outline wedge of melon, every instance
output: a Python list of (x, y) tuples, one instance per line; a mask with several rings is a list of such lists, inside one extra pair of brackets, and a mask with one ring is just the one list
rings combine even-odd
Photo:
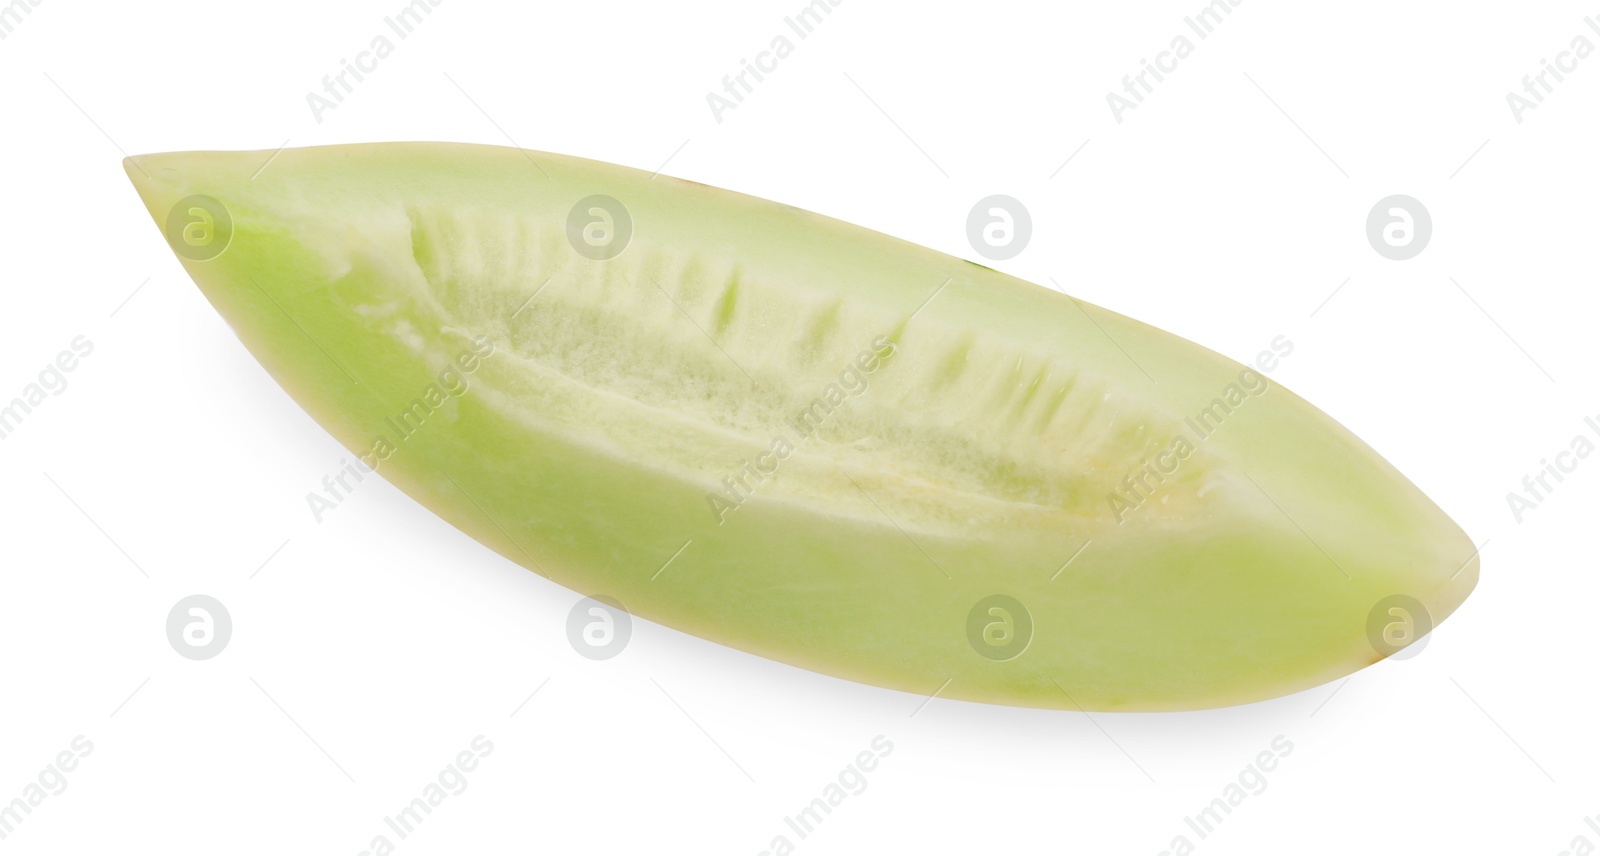
[(553, 154), (484, 146), (421, 143), (148, 155), (128, 160), (127, 172), (195, 282), (272, 376), (339, 441), (428, 508), (506, 557), (583, 594), (612, 597), (638, 616), (788, 664), (920, 695), (1062, 709), (1169, 710), (1235, 705), (1308, 688), (1374, 663), (1411, 639), (1368, 631), (1405, 598), (1405, 621), (1436, 624), (1463, 602), (1479, 573), (1473, 544), (1417, 487), (1341, 426), (1297, 396), (1214, 352), (1131, 319), (959, 259), (792, 207), (646, 172)]

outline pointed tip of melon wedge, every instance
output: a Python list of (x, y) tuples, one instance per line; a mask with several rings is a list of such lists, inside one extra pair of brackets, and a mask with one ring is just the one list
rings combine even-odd
[(122, 162), (125, 172), (154, 220), (160, 226), (164, 223), (171, 208), (178, 200), (178, 177), (183, 173), (179, 165), (183, 157), (183, 153), (162, 153), (125, 157)]
[[(157, 216), (157, 207), (154, 197), (157, 191), (156, 181), (141, 162), (140, 157), (131, 156), (124, 158), (122, 162), (125, 172), (152, 216)], [(147, 158), (152, 156), (143, 156)]]
[(187, 194), (207, 192), (200, 184), (215, 184), (214, 191), (231, 183), (252, 179), (275, 152), (267, 151), (187, 151), (143, 154), (124, 158), (122, 162), (125, 172), (157, 222), (163, 222), (172, 204)]

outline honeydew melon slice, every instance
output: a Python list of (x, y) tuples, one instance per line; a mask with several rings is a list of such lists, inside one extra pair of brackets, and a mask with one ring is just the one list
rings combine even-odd
[(1475, 585), (1479, 566), (1471, 540), (1420, 490), (1355, 436), (1292, 392), (1199, 345), (1044, 287), (812, 212), (660, 175), (556, 154), (465, 144), (391, 143), (248, 152), (169, 153), (129, 158), (126, 171), (192, 278), (270, 374), (341, 443), (418, 501), (500, 554), (583, 594), (609, 596), (640, 617), (786, 663), (908, 693), (1025, 706), (1096, 710), (1179, 710), (1242, 704), (1312, 687), (1380, 660), (1453, 612)]

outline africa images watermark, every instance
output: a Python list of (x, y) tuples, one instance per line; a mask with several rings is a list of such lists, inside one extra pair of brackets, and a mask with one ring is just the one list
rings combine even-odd
[(1600, 811), (1592, 816), (1586, 816), (1582, 819), (1589, 832), (1572, 837), (1567, 848), (1559, 852), (1556, 856), (1590, 856), (1600, 851), (1600, 847), (1595, 843), (1600, 840)]
[(32, 12), (42, 4), (45, 0), (11, 0), (6, 5), (0, 6), (0, 41), (9, 38), (16, 29), (31, 16)]
[[(1240, 771), (1235, 781), (1228, 783), (1219, 795), (1194, 815), (1183, 818), (1185, 826), (1202, 841), (1212, 834), (1232, 812), (1243, 804), (1249, 797), (1262, 795), (1268, 787), (1267, 774), (1276, 769), (1280, 762), (1292, 753), (1294, 746), (1284, 735), (1277, 735), (1270, 741), (1269, 748), (1258, 753), (1250, 764)], [(1168, 848), (1160, 851), (1159, 856), (1182, 856), (1193, 852), (1195, 845), (1186, 833), (1180, 833), (1169, 842)]]
[(67, 773), (75, 771), (81, 759), (93, 753), (94, 745), (81, 734), (71, 739), (69, 749), (64, 749), (37, 775), (36, 780), (25, 785), (20, 795), (0, 807), (0, 841), (10, 837), (27, 817), (49, 797), (62, 795), (68, 786)]
[(815, 833), (824, 820), (849, 797), (862, 795), (868, 787), (868, 773), (876, 769), (881, 761), (893, 752), (894, 744), (881, 733), (872, 739), (869, 750), (863, 750), (836, 776), (836, 781), (828, 783), (818, 796), (794, 815), (782, 818), (788, 831), (774, 836), (766, 849), (760, 851), (760, 856), (779, 856), (793, 852), (796, 843), (788, 837), (790, 832), (802, 840)]
[[(1581, 32), (1570, 40), (1569, 48), (1556, 54), (1554, 62), (1541, 58), (1541, 68), (1536, 74), (1526, 75), (1522, 78), (1522, 92), (1509, 91), (1505, 98), (1515, 121), (1521, 125), (1526, 113), (1535, 109), (1544, 102), (1546, 96), (1554, 93), (1555, 85), (1565, 82), (1566, 75), (1576, 71), (1580, 62), (1595, 53), (1595, 45), (1586, 34)], [(1596, 35), (1600, 37), (1600, 20), (1595, 17), (1585, 17), (1584, 22)]]
[(341, 58), (339, 72), (322, 76), (322, 92), (308, 91), (306, 101), (316, 123), (321, 124), (325, 113), (336, 109), (368, 75), (376, 71), (380, 63), (393, 54), (397, 43), (389, 37), (389, 32), (402, 41), (411, 36), (419, 26), (444, 0), (413, 0), (394, 14), (383, 19), (384, 28), (371, 38), (367, 48), (357, 53), (353, 61)]
[(871, 348), (862, 350), (810, 404), (787, 421), (786, 427), (793, 431), (793, 440), (788, 434), (780, 432), (774, 437), (768, 450), (741, 462), (742, 468), (722, 477), (723, 492), (709, 491), (706, 496), (709, 507), (719, 524), (725, 522), (728, 513), (742, 506), (754, 493), (756, 488), (775, 475), (782, 462), (788, 459), (804, 441), (816, 436), (827, 419), (840, 409), (849, 399), (863, 394), (869, 387), (868, 376), (879, 369), (895, 351), (897, 345), (881, 334), (872, 341)]
[[(1517, 524), (1523, 522), (1525, 514), (1537, 508), (1549, 499), (1558, 485), (1595, 451), (1596, 443), (1585, 434), (1579, 433), (1571, 439), (1568, 449), (1555, 454), (1553, 463), (1549, 458), (1541, 458), (1539, 470), (1534, 474), (1524, 475), (1522, 482), (1523, 492), (1512, 491), (1507, 493), (1506, 502)], [(1600, 414), (1584, 418), (1585, 425), (1595, 437), (1600, 437)]]
[(1272, 339), (1271, 350), (1259, 351), (1253, 367), (1241, 370), (1236, 381), (1225, 386), (1221, 394), (1194, 415), (1185, 418), (1184, 425), (1192, 432), (1192, 436), (1182, 432), (1175, 434), (1164, 450), (1144, 460), (1126, 475), (1106, 496), (1109, 508), (1119, 525), (1156, 495), (1161, 485), (1175, 474), (1201, 443), (1217, 432), (1226, 420), (1242, 408), (1249, 399), (1262, 396), (1272, 386), (1265, 374), (1275, 369), (1280, 361), (1293, 353), (1294, 343), (1282, 334)]
[[(1107, 94), (1106, 99), (1116, 123), (1121, 124), (1124, 120), (1124, 114), (1142, 104), (1147, 96), (1154, 93), (1156, 85), (1165, 81), (1167, 75), (1177, 71), (1180, 62), (1190, 56), (1195, 49), (1195, 44), (1185, 32), (1181, 32), (1170, 40), (1169, 48), (1156, 54), (1154, 62), (1140, 58), (1141, 68), (1137, 73), (1122, 76), (1122, 92), (1112, 91)], [(1186, 29), (1202, 40), (1208, 39), (1244, 0), (1213, 0), (1196, 13), (1183, 19)]]
[[(707, 91), (706, 100), (716, 122), (720, 124), (725, 113), (735, 109), (753, 92), (756, 85), (764, 81), (766, 75), (776, 71), (780, 62), (792, 54), (796, 45), (785, 32), (781, 31), (770, 39), (768, 47), (755, 55), (754, 63), (741, 58), (741, 68), (737, 73), (722, 76), (722, 91)], [(796, 13), (783, 19), (787, 31), (802, 41), (807, 38), (844, 0), (813, 0)]]
[[(480, 734), (471, 739), (470, 750), (463, 750), (437, 775), (436, 780), (425, 785), (420, 794), (394, 814), (383, 818), (384, 826), (400, 840), (406, 840), (449, 796), (459, 796), (467, 789), (469, 782), (466, 774), (475, 770), (482, 759), (492, 753), (495, 745)], [(367, 849), (360, 851), (359, 856), (383, 856), (394, 851), (395, 845), (386, 833), (380, 833), (371, 839)]]
[(82, 334), (72, 339), (70, 345), (71, 350), (63, 350), (38, 373), (36, 380), (25, 385), (18, 396), (0, 406), (0, 440), (4, 440), (16, 431), (24, 420), (52, 396), (60, 396), (68, 387), (67, 375), (78, 367), (82, 359), (90, 355), (94, 349), (94, 343)]
[(381, 434), (372, 441), (367, 452), (358, 455), (355, 463), (341, 458), (342, 469), (324, 476), (321, 493), (307, 492), (306, 501), (316, 522), (322, 522), (326, 513), (338, 507), (353, 491), (351, 480), (358, 485), (405, 442), (417, 433), (434, 413), (443, 408), (449, 399), (462, 397), (470, 388), (466, 377), (481, 367), (481, 361), (494, 353), (494, 344), (484, 335), (472, 340), (471, 349), (460, 352), (451, 365), (439, 373), (435, 382), (427, 385), (420, 396), (398, 413), (385, 418), (384, 423), (395, 435), (393, 440), (386, 434)]

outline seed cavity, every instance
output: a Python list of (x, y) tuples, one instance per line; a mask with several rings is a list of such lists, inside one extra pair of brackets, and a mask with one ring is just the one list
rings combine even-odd
[[(509, 416), (714, 488), (726, 475), (782, 438), (796, 449), (759, 493), (761, 501), (800, 503), (816, 511), (881, 521), (885, 513), (907, 529), (934, 532), (973, 530), (1021, 515), (1072, 525), (1102, 514), (1109, 482), (1155, 451), (1136, 403), (1114, 400), (1104, 378), (991, 335), (942, 327), (934, 315), (842, 296), (840, 285), (785, 281), (726, 258), (635, 242), (627, 254), (609, 262), (571, 265), (560, 236), (529, 222), (482, 213), (434, 210), (409, 211), (413, 255), (425, 292), (416, 296), (416, 309), (439, 315), (416, 329), (498, 330), (508, 354), (485, 367), (477, 383), (486, 401)], [(863, 500), (844, 472), (869, 490), (876, 506)]]

